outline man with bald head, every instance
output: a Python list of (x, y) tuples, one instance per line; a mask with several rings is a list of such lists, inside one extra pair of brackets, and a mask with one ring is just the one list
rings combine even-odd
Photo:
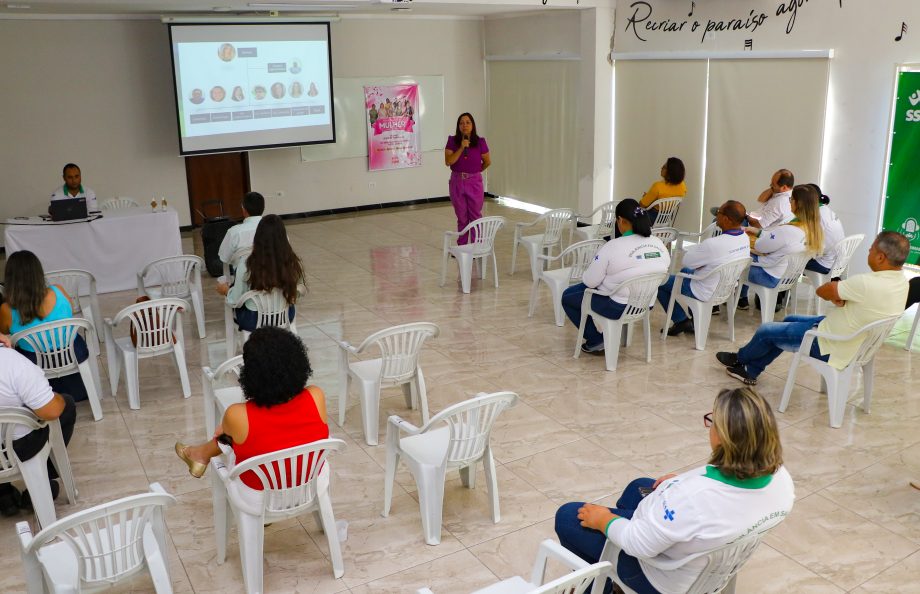
[[(746, 217), (745, 205), (730, 199), (716, 210), (716, 224), (722, 230), (722, 234), (686, 248), (682, 261), (682, 272), (703, 276), (716, 267), (729, 261), (750, 257), (750, 242), (740, 226)], [(681, 294), (705, 302), (710, 299), (718, 283), (718, 275), (711, 275), (705, 278), (683, 281), (681, 288)], [(668, 331), (668, 336), (675, 336), (685, 332), (693, 332), (693, 322), (679, 304), (676, 302), (672, 316), (673, 325)], [(658, 299), (666, 311), (672, 294), (675, 276), (671, 275), (667, 282), (658, 288)]]
[(792, 172), (787, 169), (780, 169), (774, 173), (771, 179), (770, 186), (759, 195), (757, 201), (763, 205), (758, 212), (752, 212), (749, 221), (750, 226), (764, 229), (784, 224), (792, 220), (794, 216), (791, 210), (790, 200), (792, 190), (795, 184)]

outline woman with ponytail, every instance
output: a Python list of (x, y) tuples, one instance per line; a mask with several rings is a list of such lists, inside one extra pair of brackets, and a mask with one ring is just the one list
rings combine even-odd
[[(582, 301), (585, 290), (589, 288), (606, 292), (613, 291), (609, 296), (593, 295), (591, 305), (594, 311), (610, 319), (618, 319), (625, 309), (629, 296), (628, 291), (616, 290), (620, 284), (635, 277), (667, 271), (671, 262), (668, 251), (658, 238), (651, 236), (651, 222), (647, 212), (633, 199), (623, 199), (616, 207), (616, 228), (622, 235), (611, 240), (601, 247), (583, 275), (583, 282), (566, 289), (562, 296), (562, 306), (569, 319), (576, 327), (580, 326)], [(591, 320), (585, 326), (583, 352), (603, 353), (603, 337)]]
[(829, 207), (830, 199), (827, 195), (823, 194), (819, 186), (815, 184), (806, 184), (817, 192), (819, 196), (819, 208), (820, 220), (823, 233), (823, 246), (821, 252), (809, 261), (805, 269), (823, 274), (828, 274), (834, 264), (836, 255), (835, 250), (837, 244), (845, 238), (845, 232), (842, 224), (837, 215)]

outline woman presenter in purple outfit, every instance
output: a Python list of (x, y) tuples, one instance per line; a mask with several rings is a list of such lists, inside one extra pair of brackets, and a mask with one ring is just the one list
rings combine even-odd
[[(470, 113), (463, 113), (458, 117), (455, 135), (448, 137), (445, 149), (445, 163), (452, 171), (449, 184), (449, 195), (457, 217), (457, 228), (460, 232), (470, 223), (482, 217), (482, 211), (484, 196), (481, 172), (490, 166), (491, 162), (489, 151), (485, 138), (478, 136), (474, 119)], [(458, 237), (458, 245), (464, 245), (471, 241), (468, 233)]]

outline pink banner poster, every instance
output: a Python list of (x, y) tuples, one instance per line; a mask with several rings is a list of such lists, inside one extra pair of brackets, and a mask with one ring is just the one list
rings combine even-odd
[(417, 167), (421, 164), (418, 118), (418, 84), (402, 84), (383, 86), (364, 86), (368, 144), (368, 167), (372, 171)]

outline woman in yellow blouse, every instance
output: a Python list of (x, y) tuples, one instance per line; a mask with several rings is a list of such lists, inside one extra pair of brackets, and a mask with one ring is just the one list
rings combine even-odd
[(684, 182), (685, 174), (685, 168), (683, 163), (679, 158), (673, 157), (669, 157), (664, 165), (662, 165), (660, 173), (663, 179), (653, 183), (649, 189), (643, 196), (640, 202), (640, 206), (647, 208), (655, 201), (662, 198), (685, 197), (687, 189)]

